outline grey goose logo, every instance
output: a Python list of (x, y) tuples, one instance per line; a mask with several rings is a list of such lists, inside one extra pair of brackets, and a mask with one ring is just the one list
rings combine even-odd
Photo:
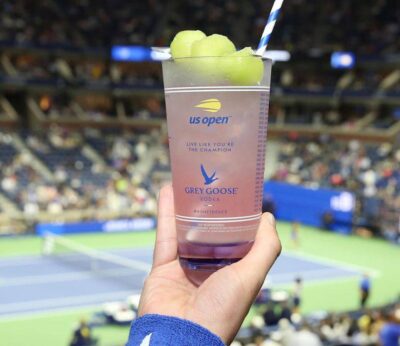
[(216, 173), (216, 171), (214, 171), (212, 175), (208, 175), (202, 163), (201, 166), (201, 172), (204, 179), (204, 185), (209, 185), (219, 179), (215, 177)]

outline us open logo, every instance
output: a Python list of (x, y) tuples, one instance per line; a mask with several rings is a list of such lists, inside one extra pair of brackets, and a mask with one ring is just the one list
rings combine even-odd
[[(208, 127), (212, 125), (217, 125), (228, 124), (231, 117), (229, 116), (205, 116), (195, 115), (189, 117), (189, 124), (194, 125), (205, 125)], [(198, 104), (193, 107), (199, 108), (206, 112), (215, 113), (219, 111), (222, 107), (220, 100), (216, 98), (207, 99), (203, 100)]]

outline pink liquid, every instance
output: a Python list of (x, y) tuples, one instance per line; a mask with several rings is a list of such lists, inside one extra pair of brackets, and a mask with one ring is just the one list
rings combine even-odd
[(213, 244), (182, 242), (179, 243), (179, 256), (181, 265), (187, 275), (195, 284), (199, 285), (213, 273), (217, 270), (238, 261), (246, 255), (251, 248), (253, 241), (245, 243), (239, 243), (221, 244), (217, 245)]
[[(260, 221), (262, 200), (269, 88), (264, 86), (244, 87), (233, 86), (177, 87), (165, 84), (168, 128), (175, 202), (176, 223), (179, 244), (178, 249), (181, 264), (187, 275), (194, 283), (199, 284), (215, 271), (244, 257), (251, 248)], [(164, 66), (164, 82), (167, 79)]]

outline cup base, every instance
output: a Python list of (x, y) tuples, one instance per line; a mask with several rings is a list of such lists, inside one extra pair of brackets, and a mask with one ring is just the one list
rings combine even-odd
[(242, 259), (250, 250), (253, 244), (253, 241), (246, 241), (248, 242), (243, 242), (219, 244), (184, 242), (179, 242), (178, 249), (180, 264), (186, 275), (191, 282), (198, 286), (216, 271), (228, 265), (230, 265)]
[(179, 260), (181, 266), (187, 277), (191, 282), (197, 286), (201, 285), (208, 277), (218, 270), (228, 265), (230, 265), (240, 260), (242, 258), (228, 258), (224, 259), (216, 258), (190, 258), (180, 257)]

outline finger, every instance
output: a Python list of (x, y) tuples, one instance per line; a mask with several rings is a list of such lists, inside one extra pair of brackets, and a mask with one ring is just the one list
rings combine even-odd
[(248, 289), (247, 291), (254, 297), (256, 296), (264, 282), (266, 276), (268, 272), (281, 252), (282, 247), (275, 226), (275, 220), (272, 214), (268, 213), (264, 213), (261, 220), (254, 243), (249, 253), (241, 260), (231, 265), (232, 269), (234, 269), (240, 280)]
[(153, 268), (175, 260), (177, 256), (177, 238), (175, 220), (174, 201), (172, 185), (170, 184), (163, 187), (160, 192), (158, 203), (158, 222), (155, 247), (153, 257)]

